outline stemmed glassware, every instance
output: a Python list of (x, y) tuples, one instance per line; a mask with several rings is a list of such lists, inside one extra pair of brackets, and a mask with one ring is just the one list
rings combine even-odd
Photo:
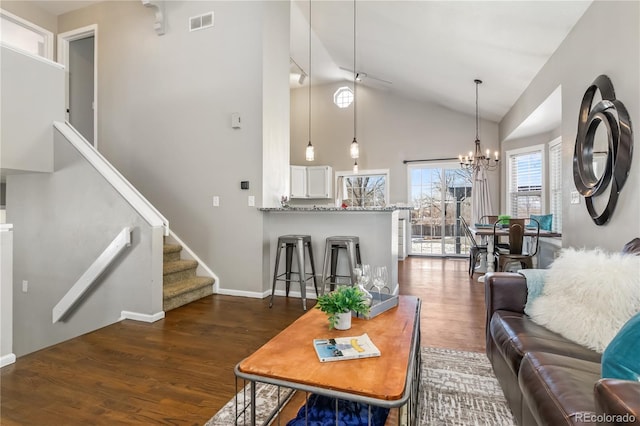
[(388, 280), (388, 272), (386, 266), (376, 266), (374, 269), (373, 279), (373, 283), (374, 287), (378, 290), (380, 301), (382, 304), (381, 290), (386, 287)]
[(354, 269), (354, 273), (356, 277), (356, 282), (358, 287), (365, 295), (368, 304), (371, 305), (373, 301), (373, 297), (369, 291), (367, 290), (366, 285), (370, 282), (371, 278), (371, 270), (370, 265), (366, 264), (361, 265), (357, 265)]

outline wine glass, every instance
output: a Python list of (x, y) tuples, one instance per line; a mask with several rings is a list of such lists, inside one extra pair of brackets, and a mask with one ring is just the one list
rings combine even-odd
[(362, 264), (361, 266), (360, 264), (361, 271), (362, 269), (361, 282), (362, 286), (366, 289), (367, 285), (371, 282), (372, 275), (371, 274), (371, 269), (370, 265), (366, 264)]
[(376, 266), (374, 270), (373, 283), (374, 287), (378, 290), (380, 301), (382, 304), (381, 290), (386, 287), (386, 284), (388, 280), (388, 274), (386, 266)]

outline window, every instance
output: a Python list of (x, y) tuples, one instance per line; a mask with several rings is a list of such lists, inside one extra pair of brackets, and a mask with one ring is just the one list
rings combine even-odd
[(340, 172), (336, 173), (338, 181), (337, 187), (341, 193), (343, 202), (349, 206), (354, 207), (384, 207), (388, 201), (388, 170), (365, 170), (357, 174), (353, 174), (348, 172)]
[(0, 40), (8, 45), (26, 52), (52, 60), (53, 58), (53, 34), (49, 31), (19, 17), (3, 10), (0, 10)]
[(559, 138), (549, 143), (549, 187), (550, 207), (549, 211), (553, 216), (552, 227), (553, 231), (561, 233), (562, 231), (562, 146), (561, 139)]
[(508, 214), (514, 217), (523, 218), (527, 218), (532, 214), (542, 214), (544, 210), (543, 200), (544, 174), (544, 145), (538, 145), (517, 150), (507, 151), (508, 163), (508, 195), (507, 204)]
[(340, 108), (346, 108), (352, 103), (354, 99), (354, 95), (351, 89), (345, 86), (338, 89), (334, 94), (334, 103)]

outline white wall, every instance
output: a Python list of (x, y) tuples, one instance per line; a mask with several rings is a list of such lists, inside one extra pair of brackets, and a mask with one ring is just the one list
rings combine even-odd
[(0, 225), (0, 367), (15, 362), (15, 356), (13, 352), (13, 233), (11, 225)]
[(598, 75), (605, 74), (612, 80), (618, 99), (624, 103), (631, 117), (632, 126), (636, 126), (634, 148), (637, 158), (640, 146), (637, 127), (640, 120), (640, 3), (624, 1), (595, 1), (500, 123), (500, 135), (502, 140), (513, 131), (558, 85), (562, 86), (563, 183), (565, 196), (563, 200), (563, 246), (582, 247), (592, 247), (599, 246), (610, 251), (619, 251), (625, 243), (640, 234), (640, 222), (638, 214), (640, 210), (640, 159), (634, 158), (628, 179), (620, 194), (617, 207), (609, 222), (602, 226), (596, 226), (588, 214), (583, 198), (578, 205), (569, 204), (571, 191), (575, 190), (572, 171), (573, 150), (576, 136), (579, 107), (585, 91)]
[[(263, 176), (273, 164), (281, 162), (286, 149), (263, 165), (263, 149), (272, 149), (275, 142), (286, 143), (286, 133), (268, 125), (276, 117), (282, 117), (279, 126), (287, 128), (288, 73), (268, 73), (264, 66), (288, 70), (288, 2), (212, 1), (166, 1), (167, 34), (158, 36), (153, 29), (154, 11), (135, 2), (104, 2), (60, 16), (59, 31), (66, 31), (97, 23), (99, 34), (99, 124), (99, 149), (169, 220), (173, 229), (219, 277), (221, 288), (262, 292), (262, 257), (263, 216), (257, 209), (248, 205), (248, 195), (256, 196), (256, 207), (262, 203)], [(187, 18), (210, 11), (215, 13), (214, 28), (189, 33)], [(230, 117), (233, 112), (241, 113), (242, 129), (232, 129)], [(250, 181), (250, 191), (241, 191), (239, 183), (244, 180)], [(220, 196), (220, 207), (212, 207), (213, 195)], [(269, 184), (279, 188), (284, 179), (280, 177)], [(279, 39), (287, 40), (281, 47), (277, 44)]]
[[(407, 202), (407, 167), (402, 160), (455, 158), (474, 149), (475, 131), (475, 117), (459, 113), (434, 104), (421, 103), (393, 95), (385, 91), (359, 85), (357, 89), (357, 137), (360, 147), (359, 169), (390, 169), (390, 203)], [(312, 87), (312, 132), (311, 139), (315, 149), (315, 162), (305, 162), (305, 149), (308, 142), (308, 88), (292, 89), (291, 98), (291, 163), (299, 165), (331, 165), (335, 171), (352, 170), (353, 161), (349, 155), (349, 148), (353, 138), (353, 105), (342, 110), (333, 104), (333, 94), (341, 86), (353, 86), (348, 81), (343, 84), (327, 84)], [(481, 120), (480, 127), (480, 137), (483, 149), (499, 150), (497, 123)], [(493, 206), (498, 206), (499, 194), (498, 190), (499, 172), (489, 172), (490, 185), (496, 189), (492, 194)]]
[[(78, 152), (59, 132), (55, 131), (54, 143), (55, 173), (33, 173), (7, 176), (7, 218), (14, 226), (14, 288), (14, 354), (20, 356), (119, 321), (123, 310), (152, 316), (162, 312), (161, 281), (155, 280), (153, 255), (159, 256), (159, 250), (154, 252), (152, 243), (162, 234), (162, 228), (151, 228), (131, 206)], [(101, 276), (65, 320), (52, 325), (52, 309), (120, 232), (125, 227), (132, 227), (132, 243)], [(25, 279), (28, 283), (28, 292), (22, 292), (22, 283)]]
[[(1, 119), (2, 125), (0, 129), (1, 155), (0, 165), (3, 174), (15, 172), (49, 172), (53, 170), (53, 140), (52, 121), (57, 120), (64, 120), (64, 71), (59, 65), (44, 59), (19, 52), (3, 45), (0, 49), (1, 60), (1, 78), (2, 96), (0, 101)], [(15, 83), (20, 81), (30, 82), (26, 84)]]

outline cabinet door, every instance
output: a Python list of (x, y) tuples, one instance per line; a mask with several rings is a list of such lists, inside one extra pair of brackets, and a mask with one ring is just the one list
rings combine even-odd
[(290, 166), (290, 198), (307, 198), (307, 167), (303, 166)]
[(332, 168), (328, 166), (314, 166), (307, 168), (307, 194), (309, 198), (331, 198), (331, 190)]

